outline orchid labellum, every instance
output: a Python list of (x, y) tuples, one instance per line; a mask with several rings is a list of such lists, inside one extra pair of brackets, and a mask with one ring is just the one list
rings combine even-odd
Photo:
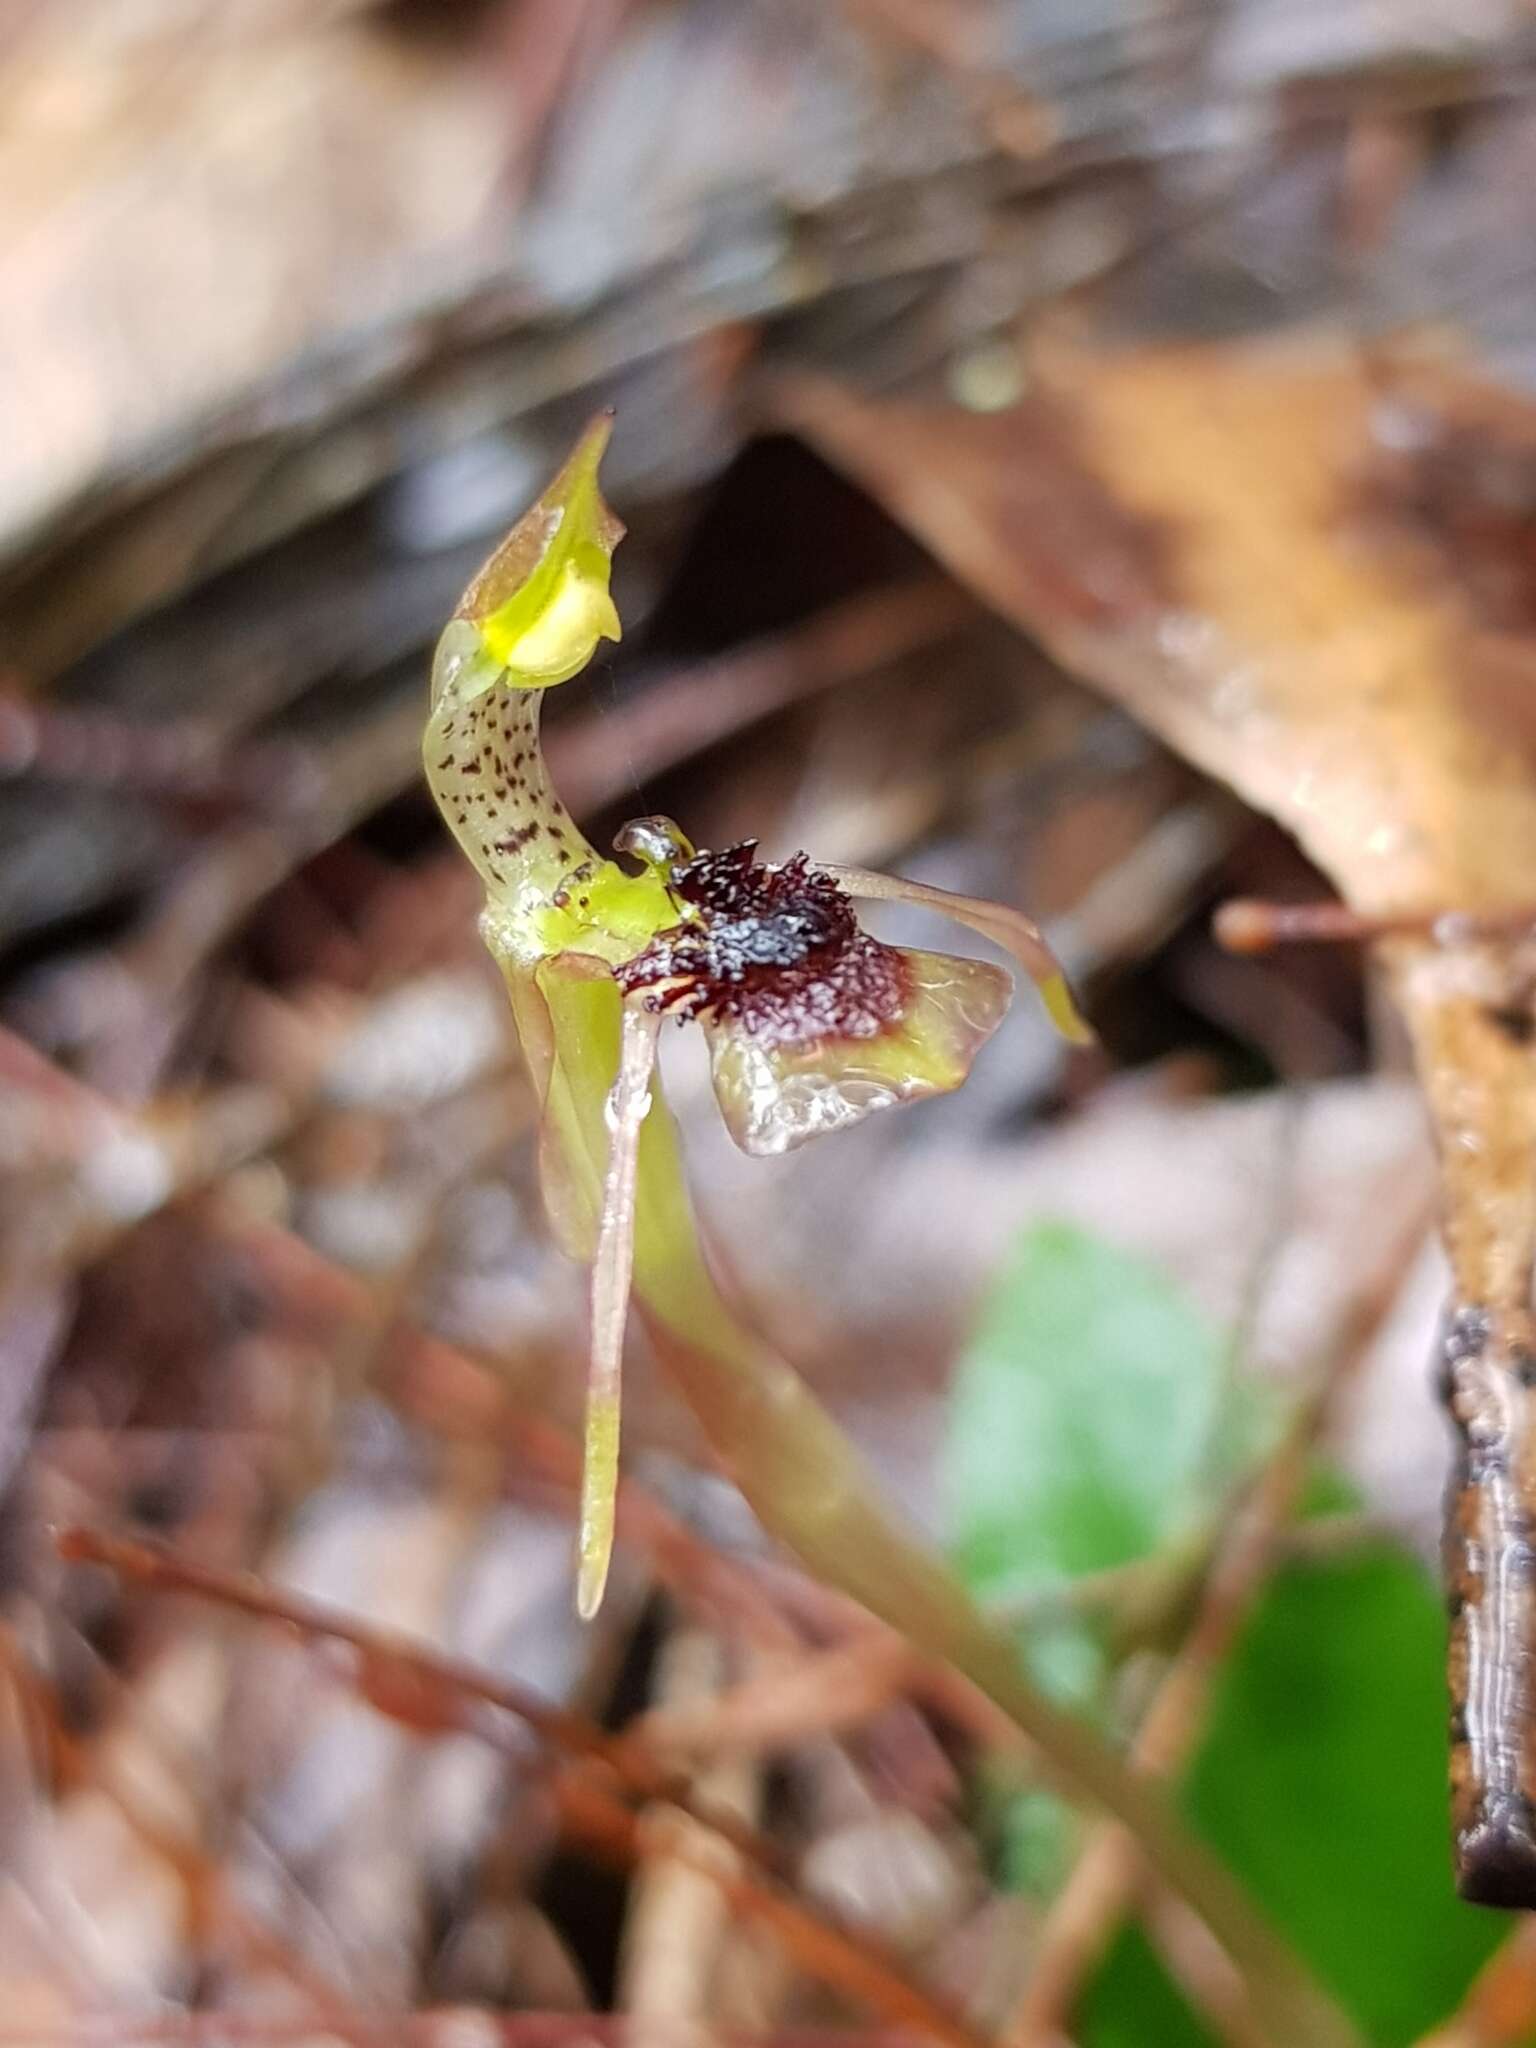
[(593, 422), (563, 470), (470, 586), (437, 651), (424, 763), (439, 808), (487, 887), (482, 931), (504, 974), (543, 1114), (541, 1173), (551, 1219), (565, 1248), (591, 1265), (592, 1330), (578, 1591), (582, 1614), (596, 1611), (608, 1570), (618, 1465), (620, 1361), (631, 1286), (651, 1326), (690, 1349), (732, 1355), (752, 1343), (716, 1292), (701, 1255), (654, 1069), (663, 1022), (698, 1022), (708, 1039), (716, 1097), (729, 1132), (749, 1154), (777, 1154), (885, 1108), (955, 1089), (1008, 1007), (1012, 978), (991, 962), (885, 945), (859, 928), (854, 897), (899, 898), (929, 904), (1003, 945), (1039, 984), (1055, 1022), (1073, 1039), (1087, 1036), (1055, 959), (1029, 920), (1001, 907), (797, 855), (779, 865), (761, 860), (754, 842), (698, 853), (671, 821), (649, 817), (625, 827), (615, 844), (632, 866), (601, 858), (573, 825), (546, 774), (538, 735), (542, 694), (584, 668), (601, 638), (618, 638), (619, 622), (609, 592), (610, 555), (623, 530), (600, 497), (597, 475), (610, 421)]

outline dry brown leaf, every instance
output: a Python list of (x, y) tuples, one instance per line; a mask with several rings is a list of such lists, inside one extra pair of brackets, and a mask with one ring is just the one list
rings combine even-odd
[(6, 248), (3, 343), (6, 462), (0, 484), (0, 536), (12, 543), (53, 514), (65, 498), (126, 463), (160, 469), (166, 443), (192, 419), (203, 420), (202, 447), (222, 439), (212, 420), (307, 350), (318, 350), (409, 305), (419, 309), (487, 261), (477, 242), (506, 151), (506, 116), (490, 83), (462, 51), (404, 44), (332, 9), (212, 8), (190, 25), (187, 8), (138, 8), (130, 19), (108, 0), (39, 12), (6, 54), (7, 121), (0, 137), (0, 238)]
[[(854, 475), (983, 596), (1206, 769), (1285, 823), (1361, 912), (1515, 909), (1536, 897), (1536, 725), (1522, 703), (1535, 669), (1536, 411), (1448, 367), (1419, 367), (1410, 392), (1387, 392), (1359, 355), (1321, 343), (1303, 350), (1226, 345), (1075, 359), (1051, 392), (996, 416), (919, 403), (871, 402), (824, 382), (795, 384), (785, 396), (790, 421)], [(1536, 951), (1528, 934), (1503, 941), (1400, 939), (1382, 949), (1411, 1034), (1440, 1149), (1446, 1238), (1459, 1302), (1445, 1352), (1449, 1401), (1463, 1441), (1450, 1544), (1453, 1597), (1453, 1795), (1464, 1890), (1494, 1902), (1536, 1904), (1536, 1687), (1528, 1673), (1536, 1626), (1536, 1557), (1523, 1533), (1536, 1502), (1536, 1336), (1530, 1308), (1536, 1245)]]

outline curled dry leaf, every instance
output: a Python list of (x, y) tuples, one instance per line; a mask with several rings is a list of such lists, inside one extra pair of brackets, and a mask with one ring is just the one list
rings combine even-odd
[[(1536, 650), (1536, 409), (1442, 364), (1388, 388), (1356, 354), (1321, 345), (1307, 351), (1232, 345), (1151, 350), (1063, 366), (1052, 389), (1001, 415), (974, 416), (952, 406), (868, 401), (824, 382), (795, 384), (784, 396), (790, 420), (897, 515), (964, 581), (1190, 758), (1288, 826), (1357, 910), (1374, 915), (1519, 909), (1536, 896), (1536, 722), (1529, 709)], [(1442, 1161), (1445, 1234), (1459, 1296), (1445, 1355), (1446, 1396), (1462, 1442), (1448, 1547), (1452, 1582), (1453, 1802), (1463, 1890), (1487, 1901), (1536, 1905), (1536, 1561), (1520, 1534), (1536, 1504), (1536, 1336), (1530, 1306), (1536, 1243), (1536, 937), (1516, 919), (1507, 936), (1396, 936), (1380, 949), (1413, 1039)]]

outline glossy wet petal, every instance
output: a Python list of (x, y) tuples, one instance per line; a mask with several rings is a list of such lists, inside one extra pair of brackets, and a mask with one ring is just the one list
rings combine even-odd
[(857, 898), (911, 902), (932, 909), (980, 933), (1007, 951), (1035, 984), (1052, 1023), (1063, 1037), (1076, 1044), (1093, 1044), (1096, 1036), (1079, 1009), (1062, 965), (1034, 922), (1009, 906), (861, 868), (829, 863), (820, 864), (849, 894)]
[(976, 1054), (1005, 1014), (1013, 991), (1010, 974), (991, 963), (903, 948), (890, 948), (906, 986), (901, 1011), (892, 1025), (870, 1036), (828, 1035), (808, 1043), (778, 1042), (733, 1020), (705, 1021), (717, 1101), (730, 1133), (745, 1152), (760, 1156), (784, 1153), (817, 1136), (850, 1127), (876, 1111), (956, 1089), (964, 1081)]
[(634, 1006), (624, 1007), (619, 1068), (607, 1101), (606, 1116), (610, 1137), (596, 1250), (591, 1273), (591, 1330), (580, 1519), (577, 1606), (582, 1619), (590, 1619), (598, 1610), (606, 1583), (612, 1548), (619, 1461), (622, 1358), (633, 1270), (636, 1191), (641, 1127), (649, 1111), (660, 1018)]

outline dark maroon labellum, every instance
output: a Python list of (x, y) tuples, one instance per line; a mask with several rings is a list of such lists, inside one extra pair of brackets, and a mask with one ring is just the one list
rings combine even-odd
[(626, 995), (648, 990), (647, 1006), (685, 1017), (735, 1023), (751, 1037), (772, 1046), (810, 1044), (827, 1037), (871, 1038), (899, 1023), (908, 997), (908, 978), (901, 954), (861, 932), (848, 894), (800, 853), (778, 867), (757, 860), (754, 840), (714, 853), (703, 853), (671, 870), (673, 893), (698, 915), (657, 935), (644, 950), (614, 971)]

